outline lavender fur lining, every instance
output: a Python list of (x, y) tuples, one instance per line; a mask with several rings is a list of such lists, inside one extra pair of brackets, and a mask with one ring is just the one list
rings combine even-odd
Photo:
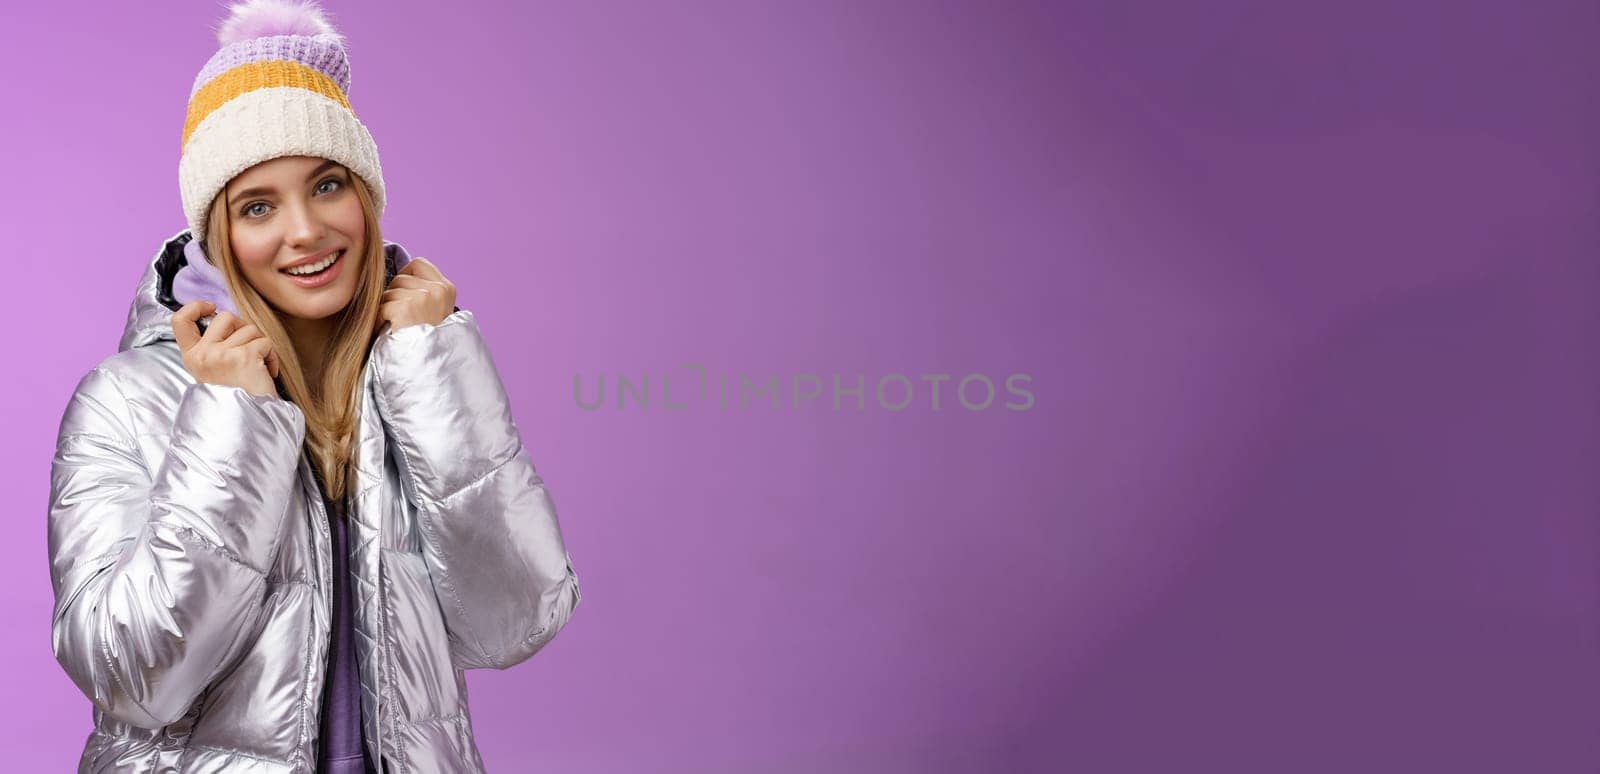
[(173, 281), (173, 296), (182, 304), (199, 300), (212, 302), (221, 311), (238, 314), (226, 289), (225, 281), (219, 269), (208, 262), (198, 239), (192, 239), (183, 247), (186, 265), (178, 271)]

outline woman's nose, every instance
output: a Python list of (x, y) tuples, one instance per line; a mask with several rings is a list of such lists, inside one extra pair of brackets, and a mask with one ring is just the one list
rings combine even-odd
[(293, 244), (310, 245), (320, 244), (323, 239), (326, 229), (320, 218), (316, 214), (308, 205), (289, 206), (290, 213), (288, 238)]

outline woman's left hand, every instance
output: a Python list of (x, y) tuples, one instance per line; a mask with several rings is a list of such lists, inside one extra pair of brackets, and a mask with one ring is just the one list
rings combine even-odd
[(391, 280), (381, 299), (379, 313), (380, 321), (388, 321), (393, 329), (424, 323), (438, 325), (455, 309), (456, 288), (433, 264), (422, 258), (413, 258)]

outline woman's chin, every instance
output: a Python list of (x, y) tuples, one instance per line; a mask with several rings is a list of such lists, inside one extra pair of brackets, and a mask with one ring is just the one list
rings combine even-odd
[[(306, 321), (322, 320), (338, 314), (346, 308), (351, 300), (348, 294), (341, 299), (333, 293), (317, 294), (325, 297), (318, 298), (293, 298), (285, 299), (286, 303), (275, 304), (279, 312), (287, 316)], [(296, 289), (295, 294), (305, 294), (304, 290)]]

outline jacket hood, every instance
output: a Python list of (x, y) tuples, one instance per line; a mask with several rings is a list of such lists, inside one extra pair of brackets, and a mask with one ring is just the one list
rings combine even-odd
[[(164, 242), (142, 276), (131, 304), (125, 329), (119, 343), (119, 351), (148, 345), (161, 340), (175, 340), (170, 321), (172, 314), (188, 302), (199, 300), (211, 301), (221, 311), (236, 311), (220, 271), (206, 261), (201, 242), (186, 228)], [(384, 240), (386, 271), (385, 284), (412, 259), (400, 244)]]

